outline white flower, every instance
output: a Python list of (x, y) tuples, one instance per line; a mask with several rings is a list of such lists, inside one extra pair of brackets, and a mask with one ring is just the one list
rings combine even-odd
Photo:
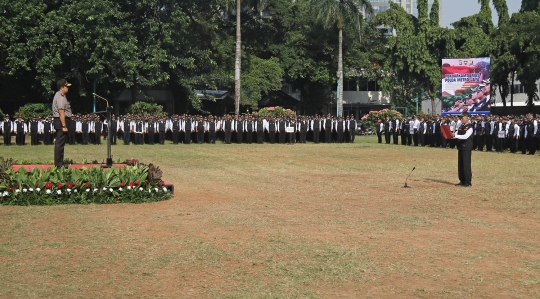
[(27, 189), (31, 192), (35, 191), (32, 189), (34, 188), (32, 188)]
[(91, 190), (88, 188), (84, 191), (89, 192)]
[(8, 196), (9, 194), (9, 192), (8, 191), (4, 191), (3, 196)]
[(140, 189), (138, 190), (143, 191), (143, 188), (141, 187), (138, 188)]
[(39, 187), (35, 189), (37, 191), (35, 192), (40, 192), (41, 190)]
[(109, 190), (112, 194), (113, 190), (112, 187), (111, 189), (110, 187)]
[[(122, 187), (121, 187), (117, 190), (119, 191), (123, 191)], [(128, 188), (129, 188), (129, 187), (128, 186)]]
[(92, 191), (97, 192), (99, 190), (96, 188)]
[(62, 193), (61, 190), (57, 190), (57, 194), (61, 195), (60, 194)]
[(163, 187), (163, 191), (166, 192), (167, 190), (167, 188), (165, 187)]
[(108, 189), (105, 187), (103, 187), (103, 191), (106, 191)]
[(153, 191), (150, 189), (147, 191), (150, 193)]
[(24, 194), (25, 193), (28, 191), (25, 187), (23, 190)]
[(78, 193), (78, 190), (76, 189), (74, 189), (74, 193)]
[(51, 194), (51, 190), (49, 189), (47, 189), (46, 192), (46, 194)]
[(19, 193), (20, 191), (20, 189), (16, 189), (15, 192), (15, 193)]
[(70, 190), (69, 188), (65, 190), (69, 193), (71, 193), (71, 189)]
[(127, 189), (130, 190), (133, 188), (130, 186), (128, 186)]
[(154, 189), (157, 193), (159, 189), (156, 187)]

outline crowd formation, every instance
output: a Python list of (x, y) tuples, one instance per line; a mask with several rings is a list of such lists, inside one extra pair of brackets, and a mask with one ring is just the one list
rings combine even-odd
[[(478, 115), (471, 120), (473, 128), (473, 149), (479, 151), (487, 151), (506, 152), (527, 154), (534, 155), (537, 149), (540, 149), (540, 137), (538, 133), (538, 123), (540, 123), (540, 115), (529, 115), (516, 117), (512, 116), (505, 117), (488, 115)], [(455, 139), (445, 139), (441, 131), (441, 125), (448, 125), (452, 133), (457, 132), (461, 125), (460, 116), (438, 116), (434, 117), (410, 116), (406, 119), (402, 120), (395, 118), (386, 117), (386, 120), (379, 120), (376, 126), (376, 131), (379, 143), (383, 142), (397, 144), (401, 137), (401, 145), (426, 146), (448, 148), (456, 148)]]
[[(117, 117), (113, 116), (110, 125), (96, 115), (73, 115), (66, 125), (68, 129), (67, 138), (67, 144), (100, 144), (102, 139), (108, 136), (107, 130), (111, 128), (111, 143), (115, 145), (118, 139), (122, 140), (124, 145), (163, 144), (169, 139), (173, 144), (214, 143), (219, 140), (227, 144), (234, 143), (274, 143), (287, 144), (312, 142), (314, 143), (353, 142), (358, 128), (358, 123), (353, 116), (336, 118), (329, 116), (317, 116), (261, 117), (252, 115), (236, 116), (227, 115), (223, 117), (209, 116), (175, 115), (171, 117), (146, 117), (130, 114)], [(53, 144), (55, 130), (52, 117), (45, 118), (35, 117), (26, 123), (21, 117), (11, 120), (7, 114), (5, 119), (0, 125), (0, 130), (4, 135), (4, 144), (11, 145), (11, 135), (16, 135), (16, 145), (25, 145), (25, 135), (29, 133), (31, 137), (31, 145), (39, 145), (41, 140), (45, 144)]]

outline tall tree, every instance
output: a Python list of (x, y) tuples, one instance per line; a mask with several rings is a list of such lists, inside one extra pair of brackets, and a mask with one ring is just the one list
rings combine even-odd
[(362, 25), (363, 16), (362, 12), (367, 15), (371, 15), (373, 11), (371, 4), (368, 0), (313, 0), (314, 4), (314, 9), (316, 13), (316, 19), (320, 20), (325, 28), (337, 27), (339, 33), (338, 46), (338, 66), (337, 73), (338, 79), (337, 102), (337, 116), (343, 116), (343, 50), (343, 30), (347, 22), (352, 22), (359, 30)]

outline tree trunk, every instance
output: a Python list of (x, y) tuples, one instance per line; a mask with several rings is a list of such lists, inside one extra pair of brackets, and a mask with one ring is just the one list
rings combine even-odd
[(336, 117), (339, 117), (343, 116), (343, 72), (342, 51), (342, 43), (343, 37), (342, 28), (340, 28), (339, 31), (339, 43), (338, 64), (338, 85), (337, 106), (337, 113)]
[(240, 100), (241, 90), (241, 80), (240, 78), (241, 72), (241, 20), (240, 16), (241, 12), (241, 0), (236, 0), (236, 42), (235, 65), (235, 115), (239, 115)]

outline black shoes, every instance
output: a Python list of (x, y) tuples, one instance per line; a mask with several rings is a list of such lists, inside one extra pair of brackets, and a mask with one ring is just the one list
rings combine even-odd
[(469, 183), (465, 183), (461, 182), (459, 184), (455, 184), (455, 186), (464, 187), (470, 187), (473, 185)]

